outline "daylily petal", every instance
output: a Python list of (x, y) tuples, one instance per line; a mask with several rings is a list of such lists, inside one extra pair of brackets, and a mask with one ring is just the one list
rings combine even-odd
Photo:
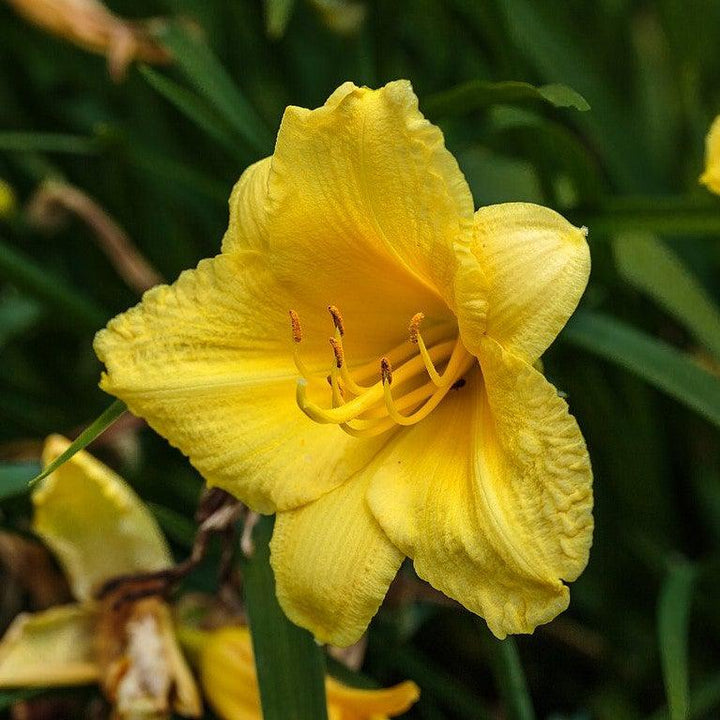
[(327, 678), (326, 683), (327, 695), (331, 719), (342, 720), (382, 720), (387, 717), (399, 715), (407, 711), (418, 699), (420, 695), (420, 690), (414, 682), (408, 681), (396, 685), (392, 687), (374, 690), (356, 688), (345, 685), (331, 678)]
[(714, 120), (706, 137), (705, 167), (704, 171), (699, 180), (703, 184), (712, 192), (716, 194), (720, 194), (720, 114)]
[[(481, 407), (481, 449), (476, 470), (479, 478), (488, 480), (482, 486), (486, 512), (496, 514), (493, 523), (497, 531), (504, 533), (506, 540), (515, 544), (511, 554), (517, 559), (523, 556), (539, 576), (558, 577), (568, 581), (575, 580), (586, 566), (592, 541), (593, 521), (592, 472), (585, 443), (576, 421), (569, 413), (567, 403), (537, 370), (521, 361), (488, 338), (480, 351), (487, 401)], [(512, 518), (514, 539), (502, 526)]]
[(345, 647), (358, 640), (377, 611), (402, 561), (404, 556), (387, 538), (369, 511), (365, 499), (367, 482), (354, 477), (342, 486), (302, 508), (278, 514), (271, 543), (271, 561), (277, 585), (277, 597), (286, 614), (294, 622), (311, 630), (318, 641)]
[(298, 288), (317, 305), (334, 303), (346, 314), (351, 325), (363, 323), (365, 332), (375, 332), (396, 315), (402, 333), (415, 312), (422, 311), (428, 316), (448, 314), (438, 296), (439, 292), (452, 304), (452, 280), (456, 264), (454, 243), (470, 244), (472, 237), (473, 200), (466, 182), (453, 156), (445, 149), (441, 131), (423, 118), (409, 82), (398, 80), (376, 91), (346, 83), (338, 89), (323, 107), (312, 111), (296, 107), (287, 107), (279, 132), (269, 180), (270, 226), (268, 248), (281, 283)]
[(97, 613), (89, 606), (76, 604), (57, 607), (35, 614), (22, 614), (17, 616), (0, 642), (0, 687), (78, 685), (95, 682), (99, 679), (99, 668), (94, 659), (93, 637)]
[(531, 363), (545, 351), (565, 324), (577, 305), (587, 283), (590, 269), (590, 258), (585, 229), (577, 229), (552, 210), (528, 203), (509, 203), (481, 208), (475, 215), (475, 237), (472, 249), (485, 281), (482, 298), (488, 297), (486, 321), (479, 327), (476, 321), (477, 289), (470, 283), (456, 283), (456, 305), (461, 334), (466, 347), (475, 354), (485, 334), (491, 336), (509, 351)]
[[(335, 426), (314, 424), (296, 406), (296, 378), (287, 301), (275, 283), (263, 256), (253, 252), (223, 255), (201, 262), (196, 270), (184, 272), (173, 286), (160, 286), (146, 293), (141, 304), (116, 318), (96, 336), (95, 351), (108, 368), (101, 381), (102, 388), (124, 400), (132, 412), (146, 419), (151, 426), (186, 454), (210, 484), (223, 487), (256, 510), (267, 513), (304, 504), (339, 485), (369, 461), (386, 439), (358, 443)], [(327, 339), (332, 323), (325, 308), (321, 318), (308, 317), (318, 341), (309, 338), (300, 346), (310, 366), (325, 362), (329, 371), (332, 355)], [(330, 392), (323, 379), (324, 392)]]
[(235, 251), (256, 250), (263, 250), (268, 242), (268, 187), (272, 158), (268, 157), (253, 164), (244, 171), (234, 187), (229, 200), (229, 225), (222, 242), (222, 252), (226, 253)]
[[(568, 591), (559, 579), (574, 579), (586, 562), (592, 526), (589, 464), (582, 439), (562, 400), (538, 372), (505, 353), (495, 343), (481, 358), (488, 367), (486, 392), (480, 373), (475, 373), (453, 398), (448, 399), (427, 419), (396, 438), (376, 467), (368, 497), (371, 510), (392, 541), (414, 560), (417, 573), (438, 589), (486, 619), (491, 630), (499, 637), (518, 632), (531, 632), (539, 624), (547, 622), (568, 606)], [(512, 375), (519, 379), (515, 388)]]
[[(66, 573), (75, 597), (82, 600), (89, 599), (103, 582), (118, 575), (158, 570), (170, 566), (172, 559), (164, 539), (153, 517), (128, 484), (103, 464), (82, 450), (47, 477), (32, 496), (35, 508), (33, 529), (53, 551)], [(70, 445), (68, 439), (55, 435), (47, 438), (43, 452), (43, 461), (47, 465)]]
[[(246, 626), (230, 626), (208, 633), (202, 638), (198, 638), (199, 673), (205, 694), (217, 715), (228, 720), (260, 720), (262, 715), (250, 634)], [(349, 687), (330, 677), (326, 677), (327, 700), (330, 720), (381, 720), (404, 713), (419, 697), (419, 688), (412, 682), (404, 682), (388, 689), (368, 690)]]
[(217, 715), (228, 720), (260, 720), (262, 714), (249, 630), (245, 627), (233, 626), (211, 632), (203, 643), (199, 653), (199, 671), (204, 693)]

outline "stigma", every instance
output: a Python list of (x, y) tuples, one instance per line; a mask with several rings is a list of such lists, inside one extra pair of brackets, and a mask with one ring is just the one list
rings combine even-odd
[[(476, 364), (476, 358), (467, 351), (458, 336), (450, 337), (435, 330), (423, 337), (421, 326), (425, 318), (423, 313), (417, 312), (409, 322), (407, 339), (384, 354), (377, 362), (361, 365), (350, 365), (344, 345), (345, 323), (340, 310), (331, 304), (328, 308), (334, 331), (329, 340), (332, 357), (329, 372), (311, 373), (300, 356), (302, 333), (299, 316), (293, 309), (289, 311), (293, 343), (293, 357), (300, 376), (296, 386), (296, 400), (299, 407), (311, 420), (323, 424), (335, 424), (354, 437), (374, 437), (397, 427), (414, 425), (429, 415), (451, 390), (465, 385), (464, 377)], [(317, 380), (330, 389), (329, 404), (325, 406), (310, 399), (308, 390)]]

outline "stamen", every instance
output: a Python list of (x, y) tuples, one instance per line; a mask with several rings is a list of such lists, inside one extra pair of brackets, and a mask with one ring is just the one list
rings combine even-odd
[(329, 341), (332, 347), (335, 357), (336, 367), (339, 369), (343, 368), (344, 362), (344, 351), (342, 343), (338, 339), (334, 338), (329, 338)]
[(421, 324), (425, 317), (423, 313), (421, 312), (415, 314), (412, 318), (410, 323), (409, 328), (410, 341), (414, 344), (418, 344), (419, 334), (419, 328)]
[(302, 329), (299, 317), (296, 311), (290, 309), (289, 313), (291, 324), (292, 333), (295, 343), (300, 343), (302, 340)]
[(293, 351), (293, 359), (299, 373), (306, 379), (310, 379), (311, 373), (299, 356), (299, 345), (302, 340), (302, 328), (300, 322), (299, 316), (296, 311), (290, 309), (289, 313), (291, 324), (291, 329), (294, 342)]
[(334, 326), (342, 337), (345, 333), (344, 322), (341, 314), (338, 308), (333, 305), (328, 306), (328, 310), (331, 315)]
[(439, 374), (431, 358), (421, 334), (420, 333), (420, 325), (424, 319), (424, 314), (420, 312), (414, 315), (409, 326), (410, 341), (417, 345), (424, 362), (428, 374), (435, 385), (439, 387), (444, 387), (448, 380), (447, 368), (443, 375)]
[[(408, 416), (400, 414), (397, 408), (393, 398), (389, 383), (384, 383), (383, 387), (385, 403), (390, 417), (394, 422), (400, 425), (407, 426), (413, 425), (419, 422), (429, 415), (437, 406), (451, 389), (453, 383), (449, 383), (437, 389), (435, 393), (431, 395), (427, 401), (420, 409)], [(459, 359), (460, 367), (454, 367), (452, 374), (456, 379), (470, 369), (475, 362), (475, 358), (466, 351), (463, 351), (464, 357)], [(452, 363), (452, 359), (448, 366), (448, 371)]]
[(382, 383), (389, 386), (392, 382), (392, 368), (390, 363), (387, 358), (383, 357), (380, 362)]
[[(319, 405), (308, 398), (308, 383), (318, 378), (318, 373), (311, 373), (299, 358), (299, 345), (303, 338), (299, 315), (293, 310), (289, 311), (294, 344), (293, 355), (300, 374), (296, 388), (296, 400), (299, 408), (311, 419), (321, 424), (336, 424), (346, 433), (355, 437), (373, 437), (389, 431), (398, 425), (413, 425), (429, 415), (451, 389), (459, 387), (464, 382), (463, 376), (477, 360), (464, 347), (459, 338), (447, 341), (447, 328), (435, 325), (425, 334), (431, 342), (429, 349), (419, 330), (425, 316), (420, 312), (415, 314), (409, 325), (409, 338), (382, 357), (380, 361), (380, 378), (377, 377), (377, 361), (353, 367), (351, 374), (343, 342), (345, 330), (342, 315), (336, 306), (330, 305), (328, 309), (335, 329), (334, 337), (328, 338), (335, 358), (327, 379), (332, 393), (331, 407)], [(442, 373), (438, 372), (436, 363), (441, 363)], [(394, 399), (391, 385), (399, 396)], [(366, 387), (357, 381), (370, 382)]]

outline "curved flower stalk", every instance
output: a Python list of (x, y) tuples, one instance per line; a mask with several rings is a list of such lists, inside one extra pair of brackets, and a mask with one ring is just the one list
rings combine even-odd
[[(117, 720), (137, 720), (169, 717), (171, 710), (190, 718), (201, 715), (201, 701), (191, 674), (178, 647), (168, 606), (154, 595), (131, 599), (109, 594), (96, 601), (95, 594), (107, 581), (120, 575), (150, 572), (172, 566), (172, 560), (162, 535), (151, 515), (128, 485), (111, 470), (85, 452), (80, 452), (48, 477), (33, 494), (34, 513), (33, 528), (55, 554), (68, 579), (77, 603), (17, 617), (0, 642), (0, 687), (57, 686), (99, 683), (113, 705)], [(46, 466), (69, 446), (68, 439), (52, 435), (45, 443), (43, 459)]]
[(711, 126), (706, 137), (705, 168), (699, 179), (700, 183), (706, 186), (708, 190), (716, 194), (720, 194), (720, 115), (716, 117)]
[(592, 536), (592, 475), (584, 440), (563, 399), (534, 366), (573, 312), (585, 287), (590, 265), (586, 234), (549, 209), (524, 203), (489, 206), (475, 213), (469, 189), (439, 130), (422, 117), (409, 82), (398, 80), (376, 91), (345, 83), (318, 109), (286, 108), (273, 155), (246, 169), (230, 197), (230, 223), (219, 255), (182, 274), (175, 284), (150, 290), (139, 305), (112, 320), (96, 337), (95, 350), (107, 367), (100, 383), (184, 452), (211, 485), (220, 485), (260, 513), (278, 513), (271, 550), (279, 600), (289, 617), (324, 641), (343, 646), (357, 640), (378, 608), (405, 555), (411, 557), (418, 575), (484, 618), (496, 636), (530, 631), (568, 607), (568, 586), (585, 568)]
[(143, 24), (122, 19), (112, 13), (98, 0), (7, 0), (15, 9), (29, 21), (49, 32), (64, 38), (85, 49), (107, 56), (109, 70), (112, 78), (117, 81), (122, 79), (130, 63), (135, 60), (151, 63), (166, 63), (170, 61), (170, 55), (162, 46), (155, 42)]
[[(236, 625), (209, 631), (204, 631), (182, 626), (178, 635), (197, 668), (204, 695), (216, 714), (223, 720), (263, 720), (250, 632), (246, 626)], [(420, 692), (415, 682), (407, 681), (386, 689), (368, 690), (349, 687), (328, 676), (325, 683), (327, 696), (329, 720), (386, 720), (406, 712), (418, 699)]]

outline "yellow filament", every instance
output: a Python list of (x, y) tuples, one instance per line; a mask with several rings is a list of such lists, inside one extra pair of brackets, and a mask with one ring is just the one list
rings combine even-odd
[[(337, 424), (345, 432), (355, 437), (372, 437), (388, 431), (398, 425), (412, 425), (427, 417), (442, 400), (455, 383), (475, 363), (475, 358), (467, 352), (459, 339), (437, 343), (429, 348), (418, 330), (424, 317), (421, 312), (415, 315), (410, 324), (410, 339), (395, 348), (382, 358), (379, 382), (377, 361), (355, 368), (351, 376), (345, 356), (343, 342), (344, 328), (342, 316), (336, 306), (328, 306), (335, 329), (334, 337), (330, 339), (335, 361), (327, 378), (331, 386), (332, 408), (323, 407), (308, 399), (308, 383), (316, 377), (300, 359), (298, 346), (302, 339), (302, 333), (297, 313), (290, 311), (292, 332), (295, 343), (293, 357), (301, 377), (297, 381), (296, 400), (299, 407), (310, 419), (322, 424)], [(356, 377), (375, 377), (375, 383), (366, 386), (358, 382)], [(407, 392), (394, 399), (390, 384), (399, 389), (408, 388)], [(436, 328), (428, 333), (436, 341), (440, 340), (442, 328)], [(436, 363), (448, 361), (442, 374), (438, 372)], [(417, 382), (426, 372), (430, 381), (418, 386)], [(398, 366), (394, 371), (391, 362), (397, 362)]]
[(443, 377), (450, 377), (453, 382), (448, 382), (441, 386), (430, 396), (425, 404), (420, 409), (408, 416), (401, 414), (393, 398), (390, 383), (386, 381), (383, 385), (385, 403), (390, 417), (397, 424), (407, 426), (415, 424), (429, 415), (437, 406), (449, 391), (456, 380), (469, 370), (475, 362), (475, 358), (466, 351), (458, 340), (457, 347), (459, 352), (454, 352)]
[(312, 373), (302, 360), (299, 354), (299, 344), (295, 343), (293, 347), (293, 357), (294, 363), (297, 369), (301, 376), (307, 380), (311, 380)]

